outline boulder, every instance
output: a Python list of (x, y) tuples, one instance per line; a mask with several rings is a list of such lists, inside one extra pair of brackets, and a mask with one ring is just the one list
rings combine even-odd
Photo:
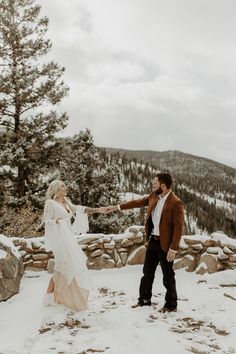
[(130, 240), (126, 238), (122, 240), (121, 245), (123, 247), (128, 247), (133, 245), (133, 242)]
[(192, 246), (194, 250), (200, 251), (204, 248), (203, 247), (201, 243), (197, 243), (199, 244), (196, 244)]
[(100, 256), (103, 254), (103, 250), (99, 249), (97, 249), (97, 250), (91, 253), (90, 256), (93, 258)]
[(232, 262), (236, 262), (236, 254), (231, 255), (229, 257), (229, 261)]
[(88, 264), (88, 268), (91, 269), (95, 269), (97, 270), (105, 268), (115, 268), (115, 263), (113, 259), (112, 259), (107, 255), (104, 254), (98, 257), (94, 258), (93, 258), (92, 262), (89, 262)]
[(47, 260), (49, 259), (49, 255), (47, 254), (33, 254), (32, 257), (34, 261), (42, 261)]
[(13, 243), (10, 239), (0, 234), (0, 301), (6, 300), (12, 296), (18, 293), (20, 284), (23, 274), (24, 269), (22, 260), (20, 255)]
[(214, 273), (222, 269), (222, 265), (220, 261), (218, 259), (217, 255), (204, 253), (204, 254), (201, 255), (199, 262), (199, 264), (204, 263), (207, 265), (207, 272), (210, 273)]
[(195, 258), (191, 255), (186, 255), (182, 258), (177, 260), (175, 260), (173, 269), (174, 268), (176, 270), (183, 268), (184, 268), (189, 272), (191, 272), (195, 270), (196, 266), (196, 262)]
[(206, 250), (207, 253), (213, 254), (217, 254), (223, 250), (219, 247), (208, 247)]
[(208, 268), (208, 266), (205, 262), (201, 262), (196, 269), (196, 273), (202, 275), (206, 273)]
[(232, 252), (228, 247), (224, 247), (223, 249), (224, 253), (229, 254), (233, 254), (233, 250)]
[(32, 242), (32, 247), (33, 249), (37, 249), (41, 248), (42, 244), (39, 242)]
[(96, 249), (103, 249), (103, 244), (99, 243), (93, 243), (95, 244), (88, 245), (86, 249), (90, 251), (92, 251)]
[(144, 246), (140, 246), (131, 253), (128, 258), (127, 263), (127, 264), (132, 265), (143, 264), (144, 262), (146, 251), (146, 247)]
[(121, 261), (122, 265), (125, 266), (128, 258), (128, 252), (123, 252), (119, 253), (119, 254)]
[(115, 242), (113, 240), (109, 243), (104, 243), (104, 248), (107, 249), (114, 249), (115, 247)]
[(207, 247), (214, 247), (218, 245), (218, 242), (214, 240), (210, 239), (208, 240), (206, 240), (202, 242), (203, 245)]

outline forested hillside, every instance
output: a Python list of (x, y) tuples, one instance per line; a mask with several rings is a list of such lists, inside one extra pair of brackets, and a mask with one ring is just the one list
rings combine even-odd
[(174, 176), (174, 183), (173, 188), (176, 194), (184, 201), (186, 213), (186, 223), (188, 228), (188, 232), (205, 232), (210, 233), (217, 230), (221, 230), (232, 237), (236, 237), (236, 170), (232, 168), (211, 160), (176, 151), (155, 152), (153, 151), (135, 151), (107, 148), (100, 148), (100, 157), (104, 164), (114, 163), (119, 167), (120, 173), (120, 186), (123, 191), (136, 193), (142, 195), (148, 193), (152, 190), (152, 181), (156, 172), (163, 171), (168, 171)]

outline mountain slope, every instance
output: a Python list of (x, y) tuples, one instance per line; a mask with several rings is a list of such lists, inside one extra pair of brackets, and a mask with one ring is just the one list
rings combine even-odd
[(188, 232), (192, 232), (205, 231), (209, 233), (220, 229), (232, 237), (236, 237), (236, 169), (222, 164), (212, 160), (176, 151), (166, 151), (162, 152), (148, 151), (138, 151), (108, 148), (101, 148), (101, 157), (108, 163), (116, 163), (120, 168), (123, 177), (123, 181), (121, 185), (122, 190), (128, 192), (132, 192), (141, 194), (148, 193), (152, 190), (152, 180), (157, 172), (163, 171), (167, 171), (171, 173), (174, 179), (174, 183), (173, 188), (175, 192), (184, 202), (186, 211), (186, 223), (188, 227)]

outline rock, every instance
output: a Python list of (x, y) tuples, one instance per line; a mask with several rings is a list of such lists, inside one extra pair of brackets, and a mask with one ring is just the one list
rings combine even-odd
[(87, 250), (92, 251), (96, 249), (102, 249), (103, 247), (103, 245), (99, 243), (94, 243), (96, 244), (92, 244), (87, 246)]
[(236, 263), (234, 262), (227, 262), (227, 264), (230, 268), (231, 269), (236, 269)]
[(102, 240), (100, 241), (104, 243), (109, 243), (110, 242), (112, 238), (111, 237), (106, 235), (107, 236), (104, 236)]
[(6, 300), (19, 292), (19, 288), (24, 269), (23, 263), (19, 253), (13, 243), (10, 239), (0, 234), (0, 301)]
[(122, 265), (125, 266), (128, 258), (128, 252), (123, 252), (119, 253), (119, 254), (121, 261)]
[(47, 263), (49, 262), (45, 261), (36, 261), (34, 262), (33, 263), (32, 268), (47, 269)]
[(103, 254), (103, 250), (99, 249), (95, 251), (90, 254), (91, 257), (94, 258), (102, 255)]
[(233, 254), (233, 250), (232, 252), (228, 247), (224, 247), (223, 249), (224, 253), (229, 254)]
[[(27, 246), (27, 242), (23, 240), (20, 240), (18, 245), (21, 247), (26, 247)], [(13, 241), (13, 243), (14, 243), (14, 242)]]
[(110, 255), (106, 254), (104, 254), (102, 255), (104, 259), (111, 259)]
[(208, 273), (213, 273), (218, 271), (222, 269), (223, 268), (216, 255), (204, 253), (205, 254), (201, 255), (199, 263), (205, 262), (204, 263), (207, 265), (207, 269)]
[(218, 253), (217, 258), (220, 260), (226, 260), (230, 257), (224, 253), (222, 249), (220, 249), (220, 251)]
[(33, 254), (32, 256), (33, 260), (38, 261), (38, 260), (42, 261), (40, 260), (44, 261), (42, 260), (47, 260), (49, 259), (49, 255), (47, 254)]
[(77, 238), (79, 239), (77, 239), (79, 244), (82, 245), (88, 244), (92, 242), (96, 241), (100, 238), (99, 237), (93, 236), (89, 236), (82, 239)]
[(116, 248), (118, 253), (127, 252), (128, 252), (127, 248), (121, 247), (120, 248)]
[(203, 246), (210, 247), (214, 247), (218, 245), (218, 243), (214, 240), (208, 239), (210, 240), (206, 240), (202, 242)]
[(25, 269), (32, 266), (33, 264), (33, 260), (31, 259), (25, 262), (24, 263), (24, 267)]
[(202, 275), (206, 273), (208, 268), (207, 264), (205, 262), (201, 262), (196, 269), (196, 273)]
[[(120, 258), (118, 253), (115, 249), (114, 251), (113, 258), (116, 264), (120, 261)], [(107, 251), (109, 251), (108, 249)]]
[(196, 254), (201, 253), (201, 251), (197, 249), (191, 248), (189, 248), (188, 253), (188, 254), (191, 253)]
[(126, 238), (122, 240), (121, 245), (123, 247), (128, 247), (133, 245), (133, 242), (130, 240)]
[(214, 232), (211, 236), (214, 240), (218, 241), (221, 246), (223, 247), (227, 247), (232, 250), (236, 250), (236, 240), (229, 237), (222, 232)]
[[(182, 250), (184, 249), (179, 249), (178, 251), (178, 255), (184, 255), (188, 253), (188, 250), (186, 249)], [(182, 257), (181, 256), (181, 258), (182, 258)]]
[(179, 250), (187, 250), (189, 246), (186, 244), (184, 237), (182, 237), (180, 241)]
[(121, 260), (119, 260), (116, 264), (116, 268), (120, 268), (123, 267)]
[(94, 258), (93, 261), (94, 262), (89, 262), (88, 265), (89, 269), (95, 269), (97, 270), (105, 268), (115, 268), (115, 264), (114, 260), (113, 260), (109, 257), (110, 258), (104, 257), (109, 255), (102, 255), (102, 256)]
[(23, 262), (25, 262), (29, 260), (30, 258), (31, 260), (31, 255), (30, 254), (26, 254), (23, 258)]
[(23, 257), (28, 253), (26, 251), (22, 250), (19, 251), (19, 252), (22, 258)]
[(54, 270), (55, 263), (54, 259), (49, 259), (47, 266), (47, 270), (49, 274), (53, 274)]
[(109, 243), (104, 243), (103, 245), (105, 249), (114, 249), (115, 247), (115, 242), (113, 240)]
[(32, 242), (32, 247), (33, 249), (37, 249), (41, 248), (41, 243), (39, 242)]
[(133, 243), (136, 244), (140, 244), (144, 242), (143, 234), (140, 232), (138, 232), (133, 239)]
[(236, 262), (236, 254), (231, 255), (229, 257), (229, 261), (232, 262)]
[(200, 251), (204, 248), (203, 247), (201, 243), (197, 244), (196, 244), (192, 246), (193, 248), (194, 249)]
[(190, 272), (194, 271), (196, 267), (196, 262), (195, 258), (191, 255), (185, 255), (182, 259), (174, 261), (174, 267), (172, 267), (176, 270), (183, 268), (186, 268), (187, 271)]
[(138, 229), (134, 227), (131, 227), (127, 229), (126, 232), (130, 232), (131, 233), (136, 234), (140, 231)]
[(208, 247), (206, 250), (207, 253), (213, 254), (217, 254), (223, 250), (219, 247)]
[(143, 264), (144, 262), (146, 251), (146, 247), (144, 246), (140, 246), (140, 247), (134, 250), (129, 256), (127, 262), (127, 264), (132, 265)]
[(110, 255), (114, 254), (113, 253), (113, 250), (111, 249), (106, 249), (106, 252)]
[(199, 240), (198, 239), (194, 239), (194, 236), (190, 236), (192, 237), (184, 237), (184, 241), (189, 245), (192, 245), (199, 244)]

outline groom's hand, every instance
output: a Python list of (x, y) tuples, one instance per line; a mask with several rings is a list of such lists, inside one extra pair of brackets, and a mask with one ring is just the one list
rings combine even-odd
[(174, 261), (176, 253), (176, 251), (174, 251), (170, 249), (169, 248), (167, 255), (167, 261), (170, 262)]
[(107, 211), (105, 212), (110, 213), (116, 211), (120, 210), (119, 209), (118, 206), (110, 206), (106, 207)]

